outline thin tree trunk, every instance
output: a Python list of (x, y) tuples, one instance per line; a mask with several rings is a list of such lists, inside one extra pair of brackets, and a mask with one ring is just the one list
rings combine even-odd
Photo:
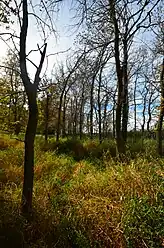
[(145, 116), (146, 106), (147, 98), (148, 90), (146, 86), (146, 85), (145, 83), (146, 92), (144, 96), (143, 110), (142, 113), (143, 121), (141, 129), (142, 127), (142, 138), (144, 138), (145, 126), (146, 120)]
[(163, 124), (164, 112), (164, 59), (163, 57), (163, 61), (162, 68), (160, 77), (161, 93), (161, 98), (160, 111), (158, 123), (158, 137), (157, 135), (158, 139), (158, 152), (161, 157), (163, 155), (162, 140), (162, 128)]
[(80, 114), (80, 120), (79, 127), (80, 141), (82, 139), (83, 133), (83, 128), (84, 114), (84, 82), (83, 85), (81, 99)]
[(64, 93), (63, 91), (60, 97), (59, 103), (58, 114), (57, 126), (56, 137), (56, 141), (58, 144), (60, 135), (61, 129), (61, 116), (62, 106), (62, 102)]
[(70, 134), (72, 137), (73, 133), (73, 124), (74, 118), (73, 120), (74, 116), (74, 112), (73, 105), (73, 101), (71, 97), (71, 112), (70, 121), (69, 128), (70, 126), (69, 130), (70, 128)]
[(86, 119), (87, 117), (87, 134), (89, 137), (90, 131), (90, 113), (88, 113)]
[(78, 118), (77, 111), (78, 110), (77, 103), (77, 98), (75, 98), (75, 111), (74, 115), (73, 128), (73, 134), (75, 138), (77, 134), (77, 116)]
[(116, 130), (115, 123), (115, 102), (114, 100), (113, 110), (112, 108), (112, 113), (113, 127), (113, 137), (114, 139), (116, 135), (115, 134), (115, 128)]
[(128, 53), (127, 46), (126, 33), (123, 41), (124, 51), (124, 55), (123, 72), (123, 93), (124, 91), (123, 100), (123, 109), (122, 126), (122, 134), (124, 141), (125, 145), (126, 144), (127, 138), (127, 134), (128, 118), (129, 107), (128, 104), (128, 74), (127, 70), (128, 58)]
[(136, 96), (137, 84), (138, 74), (137, 76), (134, 83), (134, 91), (133, 95), (134, 109), (134, 141), (136, 141), (136, 137), (137, 125), (137, 111)]
[(63, 116), (62, 131), (62, 137), (64, 138), (66, 135), (66, 92), (64, 95), (63, 110)]
[(151, 108), (152, 100), (152, 92), (149, 98), (148, 107), (148, 116), (147, 127), (147, 131), (150, 132), (150, 125), (152, 118)]
[(105, 139), (107, 136), (107, 110), (108, 102), (109, 98), (108, 100), (108, 95), (106, 95), (105, 106), (104, 107), (104, 111), (103, 116), (104, 114), (103, 119), (103, 138)]
[(99, 79), (98, 90), (98, 122), (99, 126), (98, 124), (99, 128), (99, 142), (101, 145), (102, 141), (102, 124), (101, 109), (101, 96), (100, 98), (101, 88), (102, 74), (103, 67), (101, 67), (99, 75)]
[(47, 142), (48, 138), (48, 129), (49, 115), (49, 99), (50, 97), (48, 93), (47, 94), (46, 101), (45, 116), (45, 142)]
[(95, 77), (97, 76), (94, 75), (92, 79), (91, 87), (90, 98), (90, 138), (93, 139), (93, 113), (94, 105), (93, 101), (94, 101), (93, 97), (94, 89), (94, 85)]
[(142, 126), (142, 136), (144, 136), (145, 126), (145, 116), (146, 104), (144, 100), (144, 104), (142, 114), (143, 119)]
[(116, 99), (117, 87), (116, 89), (113, 96), (113, 105), (112, 114), (113, 128), (113, 138), (116, 138), (116, 119), (115, 121), (116, 117), (115, 119), (116, 107), (116, 102), (115, 97)]

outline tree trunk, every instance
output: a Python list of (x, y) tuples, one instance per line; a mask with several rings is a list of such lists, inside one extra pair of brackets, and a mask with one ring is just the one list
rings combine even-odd
[(64, 92), (61, 93), (63, 94), (61, 94), (59, 103), (58, 114), (57, 126), (56, 137), (56, 141), (58, 144), (60, 135), (61, 127), (61, 116), (62, 104), (63, 96)]
[(74, 116), (73, 118), (74, 113), (73, 104), (73, 100), (71, 97), (71, 104), (70, 109), (70, 113), (69, 126), (69, 133), (72, 137), (73, 133), (73, 123), (74, 119), (73, 121)]
[(150, 125), (152, 118), (151, 108), (152, 98), (152, 92), (149, 98), (148, 107), (148, 116), (147, 127), (147, 131), (150, 132)]
[(75, 111), (74, 115), (73, 128), (73, 136), (76, 137), (77, 133), (77, 122), (78, 124), (77, 120), (78, 116), (77, 111), (78, 111), (78, 107), (77, 104), (78, 106), (77, 99), (76, 97), (75, 99), (75, 110), (73, 111)]
[(158, 153), (161, 157), (163, 155), (162, 144), (162, 128), (163, 124), (164, 112), (164, 58), (163, 61), (161, 73), (160, 77), (161, 93), (161, 98), (160, 111), (158, 123), (158, 137), (157, 135), (158, 139)]
[(80, 141), (82, 139), (83, 133), (83, 129), (84, 115), (84, 82), (83, 85), (81, 99), (80, 114), (80, 120), (79, 127)]
[(90, 98), (90, 138), (93, 139), (93, 114), (94, 102), (93, 104), (94, 99), (93, 98), (94, 88), (95, 74), (92, 79), (91, 87)]
[(134, 107), (134, 142), (136, 142), (136, 138), (137, 124), (137, 111), (136, 96), (137, 84), (138, 74), (137, 76), (134, 83), (134, 91), (133, 95)]
[(122, 126), (122, 134), (124, 141), (125, 145), (126, 144), (127, 138), (127, 134), (128, 118), (129, 107), (128, 104), (128, 74), (127, 70), (128, 58), (128, 53), (127, 46), (126, 33), (123, 42), (124, 49), (123, 47), (124, 52), (124, 56), (123, 69), (123, 93), (124, 91), (123, 98), (123, 109)]
[(101, 145), (102, 141), (102, 124), (101, 109), (101, 96), (100, 98), (101, 88), (102, 74), (102, 72), (103, 68), (100, 69), (99, 77), (98, 92), (98, 119), (99, 133), (99, 142)]
[(63, 117), (62, 130), (62, 137), (64, 138), (66, 135), (66, 92), (64, 96), (63, 109)]
[(142, 129), (142, 137), (144, 135), (145, 127), (145, 113), (146, 107), (146, 103), (144, 103), (142, 114), (143, 118)]
[(29, 215), (32, 209), (32, 196), (33, 188), (34, 166), (34, 141), (36, 132), (38, 116), (37, 99), (37, 90), (40, 80), (40, 75), (46, 53), (47, 43), (45, 43), (43, 51), (40, 51), (41, 57), (40, 62), (35, 74), (34, 83), (31, 83), (28, 75), (26, 61), (27, 56), (26, 55), (26, 44), (28, 24), (28, 7), (27, 0), (23, 0), (23, 16), (21, 29), (20, 36), (20, 53), (19, 51), (20, 63), (21, 77), (23, 82), (28, 99), (29, 113), (29, 117), (25, 137), (25, 145), (24, 168), (24, 176), (22, 196), (22, 213)]
[(119, 43), (120, 43), (118, 23), (117, 22), (115, 10), (115, 2), (114, 0), (110, 0), (109, 2), (110, 6), (111, 16), (114, 28), (114, 52), (116, 67), (117, 78), (118, 86), (117, 107), (116, 105), (116, 134), (117, 150), (120, 155), (124, 153), (125, 153), (125, 143), (122, 135), (121, 126), (122, 108), (123, 89), (122, 70), (120, 62), (120, 50)]
[(107, 136), (107, 111), (108, 101), (109, 99), (107, 98), (109, 98), (107, 94), (106, 97), (104, 106), (103, 121), (103, 138), (104, 140)]
[(49, 115), (49, 97), (50, 97), (48, 93), (47, 94), (46, 101), (45, 116), (45, 142), (49, 141), (48, 140), (48, 129)]
[(27, 125), (25, 137), (25, 146), (24, 165), (24, 180), (23, 185), (22, 204), (22, 212), (25, 213), (31, 213), (32, 209), (32, 197), (33, 187), (34, 167), (34, 141), (36, 132), (38, 115), (38, 111), (36, 97), (36, 91), (32, 92), (28, 95), (29, 115), (28, 123)]
[(145, 126), (146, 121), (145, 114), (146, 108), (147, 98), (148, 90), (146, 86), (146, 82), (145, 84), (146, 92), (144, 96), (143, 110), (142, 113), (143, 121), (141, 129), (142, 129), (142, 138), (144, 138)]
[(113, 106), (112, 113), (113, 127), (113, 137), (114, 139), (116, 135), (115, 134), (115, 99), (114, 101), (114, 105)]

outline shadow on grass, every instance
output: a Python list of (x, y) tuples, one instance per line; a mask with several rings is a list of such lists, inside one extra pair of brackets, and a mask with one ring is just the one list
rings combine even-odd
[(90, 247), (89, 242), (85, 236), (77, 231), (74, 226), (72, 222), (65, 216), (61, 217), (59, 221), (53, 223), (53, 216), (44, 216), (38, 211), (33, 213), (32, 221), (28, 222), (22, 217), (20, 213), (19, 208), (14, 205), (10, 200), (6, 201), (2, 196), (0, 202), (0, 247), (3, 248), (30, 248), (35, 247), (40, 248), (44, 247), (49, 248), (55, 247), (59, 248), (63, 247), (67, 248)]
[(24, 222), (20, 215), (19, 214), (19, 210), (15, 208), (10, 200), (5, 200), (2, 196), (0, 199), (0, 220), (1, 218), (0, 225), (0, 241), (1, 247), (5, 248), (16, 247), (26, 247), (25, 245), (23, 229), (24, 229)]
[(63, 140), (62, 140), (58, 143), (55, 142), (50, 140), (48, 144), (41, 143), (41, 149), (44, 151), (55, 151), (58, 155), (65, 154), (72, 157), (75, 161), (86, 160), (91, 160), (98, 159), (102, 160), (105, 153), (109, 153), (112, 158), (116, 157), (116, 147), (113, 141), (111, 142), (103, 142), (101, 145), (97, 140), (93, 141), (87, 140), (83, 142), (81, 140), (77, 139), (65, 139)]

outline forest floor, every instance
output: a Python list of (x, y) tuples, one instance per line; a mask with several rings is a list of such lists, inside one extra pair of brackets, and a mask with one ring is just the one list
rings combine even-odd
[(23, 173), (23, 169), (24, 143), (5, 135), (0, 135), (0, 142), (0, 248), (6, 248), (10, 247), (15, 248), (25, 247), (36, 248), (76, 248), (104, 247), (119, 248), (160, 248), (164, 247), (164, 158), (157, 157), (156, 150), (156, 142), (152, 140), (144, 140), (143, 144), (139, 139), (135, 144), (129, 141), (127, 154), (125, 158), (125, 162), (120, 162), (116, 156), (114, 141), (106, 141), (99, 145), (97, 141), (84, 140), (83, 142), (65, 139), (61, 140), (58, 149), (53, 138), (49, 140), (49, 144), (45, 145), (42, 137), (36, 138), (35, 153), (35, 172), (33, 202), (33, 219), (29, 223), (20, 215), (20, 205), (22, 189)]

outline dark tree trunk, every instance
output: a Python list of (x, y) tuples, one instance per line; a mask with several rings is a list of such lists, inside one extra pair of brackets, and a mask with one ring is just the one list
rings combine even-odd
[(142, 135), (144, 135), (145, 127), (145, 121), (146, 123), (145, 118), (145, 113), (146, 107), (146, 103), (144, 103), (142, 114), (143, 118), (142, 127)]
[(94, 85), (95, 77), (97, 76), (94, 75), (92, 79), (91, 87), (90, 98), (90, 138), (93, 139), (93, 116), (94, 102), (92, 101), (94, 101), (93, 97), (94, 89)]
[(152, 100), (152, 94), (153, 96), (152, 92), (149, 98), (148, 107), (148, 116), (147, 127), (147, 131), (150, 132), (150, 125), (152, 118), (151, 108)]
[(77, 134), (77, 126), (78, 120), (77, 122), (78, 115), (77, 110), (78, 112), (78, 108), (77, 104), (78, 106), (77, 99), (78, 98), (75, 98), (75, 102), (74, 115), (73, 128), (73, 134), (75, 138)]
[(116, 89), (113, 96), (113, 105), (112, 114), (113, 128), (113, 138), (116, 138), (116, 119), (115, 121), (116, 117), (115, 119), (116, 107), (116, 102), (115, 97), (116, 99), (117, 87)]
[(134, 130), (136, 136), (137, 124), (137, 110), (136, 97), (137, 83), (137, 78), (139, 77), (137, 77), (134, 83), (134, 91), (133, 95), (134, 107)]
[(134, 140), (132, 141), (136, 142), (136, 138), (137, 134), (136, 135), (137, 127), (137, 107), (136, 98), (137, 84), (138, 74), (137, 76), (134, 83), (134, 90), (133, 95), (134, 109)]
[(99, 77), (98, 92), (98, 119), (99, 133), (99, 141), (101, 145), (102, 141), (102, 124), (101, 109), (101, 99), (100, 95), (101, 91), (101, 86), (102, 76), (102, 72), (103, 68), (100, 69)]
[(66, 135), (66, 92), (64, 95), (63, 110), (63, 116), (62, 131), (62, 137), (64, 138)]
[(23, 186), (22, 205), (22, 209), (23, 213), (31, 213), (32, 209), (32, 197), (33, 187), (34, 167), (34, 141), (36, 132), (38, 116), (38, 111), (36, 97), (36, 91), (34, 94), (32, 91), (28, 98), (29, 112), (29, 116), (25, 137), (25, 147), (24, 166), (24, 179)]
[(158, 123), (158, 137), (157, 135), (158, 139), (158, 153), (161, 157), (163, 155), (162, 142), (162, 129), (163, 125), (164, 111), (164, 59), (163, 57), (163, 61), (162, 68), (160, 77), (161, 93), (161, 98), (160, 111)]
[(73, 118), (74, 112), (73, 105), (73, 101), (71, 98), (71, 106), (70, 113), (69, 126), (69, 134), (72, 135), (73, 135)]
[(49, 141), (48, 140), (48, 130), (49, 116), (49, 99), (50, 97), (48, 93), (47, 92), (46, 100), (45, 115), (45, 142)]
[(118, 154), (126, 153), (125, 152), (125, 143), (122, 135), (121, 126), (122, 108), (123, 89), (122, 69), (121, 67), (120, 60), (120, 50), (119, 45), (120, 41), (119, 34), (119, 30), (117, 21), (116, 17), (115, 8), (115, 1), (113, 0), (110, 1), (110, 6), (111, 16), (114, 28), (114, 52), (116, 67), (117, 78), (118, 84), (118, 94), (117, 98), (116, 115), (116, 136), (117, 148)]
[(82, 139), (83, 133), (83, 129), (84, 115), (84, 87), (85, 89), (84, 84), (83, 82), (82, 94), (81, 95), (81, 99), (80, 114), (80, 118), (79, 127), (80, 141)]
[(115, 99), (114, 101), (114, 105), (113, 106), (112, 113), (113, 127), (113, 137), (114, 139), (116, 135), (115, 134), (115, 128), (116, 130), (115, 123)]
[(90, 131), (90, 113), (88, 113), (87, 116), (87, 133), (89, 137)]
[(107, 98), (109, 98), (107, 94), (106, 96), (105, 105), (104, 106), (103, 121), (103, 138), (106, 138), (107, 136), (107, 111), (108, 101), (109, 99)]
[(35, 74), (34, 83), (31, 83), (28, 75), (26, 61), (26, 44), (28, 24), (28, 9), (27, 0), (23, 0), (23, 16), (21, 29), (20, 36), (20, 53), (19, 51), (20, 63), (21, 77), (23, 82), (28, 99), (29, 111), (29, 116), (28, 123), (25, 136), (25, 145), (24, 168), (24, 176), (22, 196), (22, 213), (29, 216), (31, 212), (32, 208), (32, 197), (33, 187), (34, 167), (34, 143), (36, 132), (38, 116), (37, 99), (37, 90), (40, 80), (40, 75), (46, 53), (47, 43), (44, 44), (43, 52), (40, 50), (41, 57), (40, 62)]
[(143, 121), (141, 128), (142, 130), (142, 138), (144, 138), (145, 126), (146, 120), (145, 116), (146, 108), (147, 99), (148, 89), (146, 86), (146, 82), (145, 84), (146, 92), (144, 96), (143, 109), (142, 113)]
[(123, 108), (122, 125), (122, 134), (124, 141), (125, 145), (126, 144), (127, 138), (127, 134), (128, 118), (129, 107), (128, 104), (128, 74), (127, 70), (128, 60), (128, 53), (127, 46), (126, 33), (123, 42), (124, 49), (123, 47), (124, 52), (124, 56), (123, 69), (123, 93), (124, 91), (123, 98)]
[(57, 126), (56, 137), (56, 141), (58, 144), (60, 135), (61, 129), (61, 115), (62, 107), (62, 103), (64, 92), (61, 93), (63, 94), (61, 94), (59, 103), (58, 114)]

